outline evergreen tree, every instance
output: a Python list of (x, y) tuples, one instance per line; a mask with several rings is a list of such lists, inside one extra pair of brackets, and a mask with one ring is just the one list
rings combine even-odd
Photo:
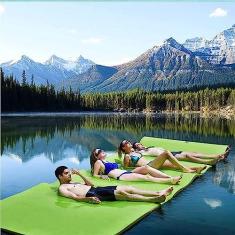
[(25, 70), (23, 70), (22, 75), (22, 85), (25, 86), (26, 86), (27, 78), (26, 79), (26, 74)]
[(32, 73), (31, 80), (31, 87), (33, 87), (35, 85), (34, 80), (34, 75)]
[(164, 93), (156, 92), (147, 92), (140, 89), (136, 89), (124, 92), (100, 93), (91, 93), (81, 94), (79, 89), (74, 93), (71, 86), (67, 92), (63, 87), (61, 91), (56, 91), (54, 86), (47, 81), (46, 85), (35, 86), (34, 77), (31, 77), (31, 85), (27, 84), (26, 74), (23, 70), (22, 77), (22, 83), (18, 82), (12, 75), (8, 76), (5, 76), (3, 71), (0, 67), (1, 89), (1, 97), (2, 111), (68, 111), (89, 110), (112, 111), (116, 109), (122, 109), (128, 111), (136, 109), (140, 111), (145, 109), (163, 111), (167, 110), (172, 111), (191, 110), (200, 111), (202, 107), (208, 107), (211, 109), (217, 109), (223, 106), (231, 105), (235, 107), (235, 90), (233, 87), (229, 88), (208, 88), (196, 91), (181, 91)]

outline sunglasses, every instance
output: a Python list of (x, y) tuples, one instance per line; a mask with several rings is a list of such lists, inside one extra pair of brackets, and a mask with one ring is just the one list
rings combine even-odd
[(95, 152), (96, 157), (97, 156), (102, 152), (104, 151), (100, 149), (96, 149)]
[(124, 140), (121, 142), (121, 146), (123, 146), (130, 143), (131, 145), (130, 141), (126, 140)]

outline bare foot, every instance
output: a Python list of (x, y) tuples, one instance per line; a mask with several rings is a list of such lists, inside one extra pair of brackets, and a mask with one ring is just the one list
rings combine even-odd
[(218, 161), (224, 160), (224, 154), (220, 154), (218, 157)]
[(160, 203), (164, 202), (166, 200), (166, 196), (164, 195), (160, 195), (162, 196), (157, 196), (152, 199), (153, 202)]
[(159, 192), (158, 191), (158, 195), (163, 195), (167, 196), (171, 194), (173, 190), (173, 187), (171, 186), (166, 189), (162, 190)]
[(228, 156), (230, 152), (231, 148), (227, 149), (224, 155), (224, 160), (227, 159)]
[(224, 154), (220, 154), (218, 159), (221, 160), (226, 160), (230, 152), (230, 148), (226, 150)]
[(181, 176), (171, 177), (171, 183), (174, 185), (179, 183), (182, 178), (182, 174)]

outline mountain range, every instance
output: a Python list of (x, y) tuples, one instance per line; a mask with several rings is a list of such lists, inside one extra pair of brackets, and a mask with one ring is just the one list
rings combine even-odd
[(214, 64), (231, 64), (235, 63), (235, 24), (230, 28), (228, 29), (223, 31), (215, 36), (212, 40), (208, 40), (204, 38), (200, 37), (193, 38), (191, 39), (187, 39), (183, 45), (183, 46), (187, 48), (193, 52), (200, 57)]
[(3, 70), (6, 75), (10, 75), (13, 74), (16, 79), (20, 81), (22, 80), (22, 73), (24, 69), (29, 83), (31, 81), (32, 74), (33, 76), (35, 84), (39, 85), (48, 83), (47, 81), (52, 84), (58, 84), (65, 80), (83, 73), (87, 71), (91, 66), (96, 64), (90, 60), (84, 58), (84, 57), (80, 56), (74, 61), (69, 60), (65, 60), (55, 55), (53, 55), (47, 60), (43, 63), (36, 62), (31, 59), (24, 54), (20, 59), (7, 62), (0, 64), (0, 66)]
[(58, 90), (65, 86), (66, 90), (70, 87), (75, 91), (79, 90), (82, 92), (99, 92), (120, 91), (137, 88), (141, 88), (147, 90), (160, 90), (158, 91), (188, 89), (196, 87), (230, 85), (235, 83), (235, 24), (230, 28), (225, 30), (218, 34), (211, 40), (198, 37), (186, 40), (183, 44), (178, 43), (174, 38), (170, 38), (164, 41), (161, 45), (155, 46), (145, 52), (132, 61), (127, 63), (115, 66), (106, 66), (96, 64), (92, 61), (79, 56), (75, 61), (65, 60), (54, 55), (43, 63), (36, 62), (26, 56), (22, 56), (19, 60), (6, 62), (0, 65), (2, 67), (5, 74), (12, 74), (21, 81), (22, 71), (25, 70), (29, 81), (33, 73), (35, 83), (39, 85), (48, 82), (54, 84)]

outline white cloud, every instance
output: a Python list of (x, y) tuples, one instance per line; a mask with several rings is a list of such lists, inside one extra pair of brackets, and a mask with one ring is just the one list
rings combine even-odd
[(4, 13), (5, 11), (5, 7), (2, 5), (0, 5), (0, 15)]
[(221, 8), (217, 8), (208, 16), (213, 17), (222, 17), (227, 16), (227, 11)]
[(222, 205), (222, 201), (217, 199), (212, 199), (204, 198), (205, 203), (211, 207), (213, 209), (218, 208), (216, 207), (221, 207)]
[(103, 38), (97, 37), (89, 37), (91, 38), (82, 39), (81, 42), (85, 44), (99, 44), (103, 42), (105, 40)]
[(73, 35), (77, 34), (77, 30), (75, 29), (69, 29), (68, 32), (69, 33)]

